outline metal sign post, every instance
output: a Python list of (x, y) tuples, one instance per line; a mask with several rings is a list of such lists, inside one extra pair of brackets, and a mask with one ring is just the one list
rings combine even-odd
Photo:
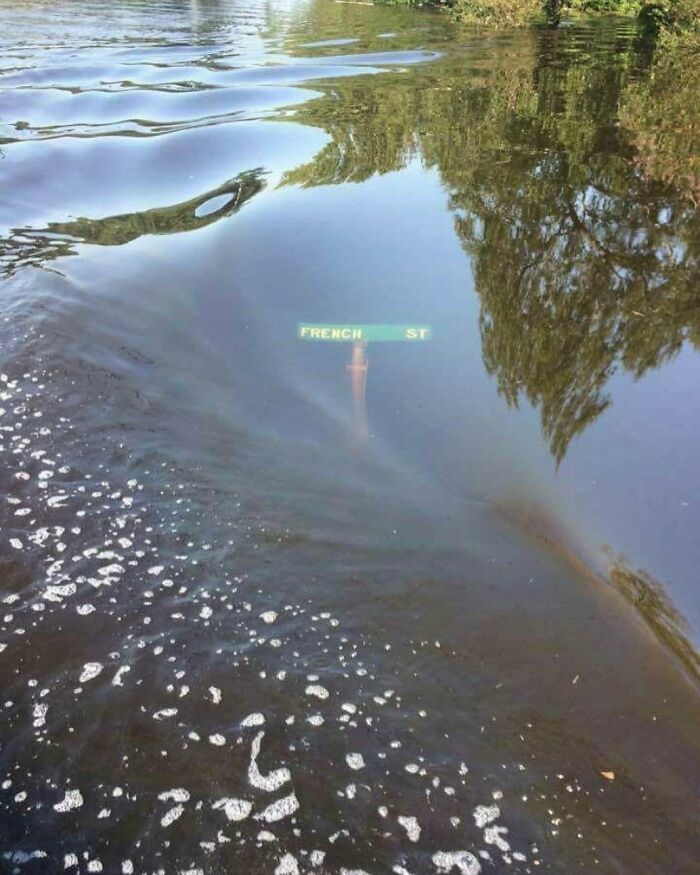
[(367, 440), (368, 434), (365, 394), (369, 361), (367, 355), (368, 342), (424, 342), (432, 339), (432, 328), (426, 325), (392, 324), (329, 324), (299, 323), (297, 330), (298, 339), (306, 341), (346, 343), (352, 343), (351, 362), (345, 366), (351, 377), (351, 389), (353, 400), (356, 439), (362, 444)]

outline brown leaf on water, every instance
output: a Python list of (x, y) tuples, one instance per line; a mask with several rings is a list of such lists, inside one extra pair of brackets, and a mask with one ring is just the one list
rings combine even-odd
[(601, 771), (600, 773), (602, 777), (603, 777), (607, 780), (611, 781), (615, 780), (615, 773), (612, 771)]

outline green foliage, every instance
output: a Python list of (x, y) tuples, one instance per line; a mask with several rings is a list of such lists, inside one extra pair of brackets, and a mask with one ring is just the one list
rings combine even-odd
[(491, 28), (509, 27), (542, 20), (545, 16), (542, 0), (455, 0), (452, 10), (453, 17), (458, 20), (469, 24)]
[(662, 43), (647, 78), (630, 86), (624, 97), (620, 114), (621, 123), (626, 126), (637, 149), (636, 161), (641, 171), (649, 178), (673, 184), (693, 198), (696, 204), (700, 204), (700, 114), (697, 103), (700, 92), (700, 45), (695, 35), (686, 31), (678, 33), (668, 32), (662, 36)]
[[(505, 28), (543, 21), (551, 25), (557, 25), (566, 10), (588, 14), (593, 13), (611, 14), (638, 18), (641, 33), (652, 35), (666, 32), (691, 33), (700, 39), (700, 0), (426, 0), (427, 5), (449, 7), (453, 18), (469, 25), (491, 29)], [(423, 5), (419, 0), (380, 0), (384, 3), (411, 5)]]
[(626, 16), (635, 16), (639, 14), (644, 4), (644, 0), (572, 0), (568, 5), (568, 8), (585, 13), (593, 12)]
[(680, 36), (682, 42), (697, 45), (700, 38), (700, 0), (647, 0), (643, 3), (638, 17), (643, 31), (653, 34), (661, 33), (666, 40), (663, 44), (666, 49), (672, 48), (672, 40), (667, 39), (673, 35)]

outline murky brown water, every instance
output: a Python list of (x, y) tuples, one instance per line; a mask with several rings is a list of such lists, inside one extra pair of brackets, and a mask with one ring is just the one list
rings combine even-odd
[[(0, 548), (0, 867), (9, 872), (262, 873), (679, 873), (700, 872), (700, 701), (698, 697), (698, 430), (700, 225), (692, 187), (653, 175), (637, 134), (621, 123), (632, 89), (648, 75), (649, 55), (626, 22), (598, 21), (561, 30), (476, 35), (425, 12), (333, 2), (18, 2), (0, 9), (0, 182), (2, 533)], [(425, 326), (431, 338), (418, 342), (305, 342), (298, 324)]]

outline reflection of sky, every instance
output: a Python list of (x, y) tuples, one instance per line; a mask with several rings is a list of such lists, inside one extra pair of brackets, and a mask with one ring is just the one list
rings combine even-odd
[[(80, 247), (81, 259), (65, 270), (121, 310), (131, 300), (134, 314), (111, 314), (138, 349), (170, 364), (168, 387), (186, 410), (188, 395), (200, 410), (283, 442), (321, 445), (329, 464), (343, 451), (339, 436), (350, 424), (352, 409), (346, 370), (347, 350), (303, 347), (294, 339), (297, 322), (422, 323), (432, 324), (435, 340), (421, 348), (371, 345), (367, 405), (373, 450), (383, 463), (432, 488), (432, 501), (525, 499), (565, 519), (594, 546), (604, 542), (665, 582), (681, 608), (700, 630), (700, 600), (691, 590), (700, 562), (697, 509), (689, 488), (699, 480), (694, 450), (700, 415), (692, 401), (700, 369), (700, 356), (690, 349), (638, 382), (620, 372), (606, 385), (614, 403), (572, 443), (558, 473), (541, 433), (539, 413), (524, 403), (519, 411), (509, 409), (482, 365), (478, 297), (473, 288), (469, 260), (453, 231), (457, 213), (447, 211), (448, 194), (436, 173), (408, 155), (404, 170), (354, 184), (310, 188), (278, 187), (287, 172), (312, 160), (329, 140), (323, 130), (285, 122), (252, 122), (195, 127), (159, 137), (69, 137), (9, 144), (2, 165), (15, 182), (0, 211), (3, 227), (44, 226), (72, 214), (100, 218), (161, 207), (199, 197), (242, 171), (263, 166), (267, 185), (237, 216), (179, 237), (144, 237), (114, 251)], [(306, 57), (270, 53), (270, 44), (254, 26), (233, 45), (133, 47), (84, 54), (84, 66), (72, 69), (69, 49), (43, 55), (64, 82), (116, 81), (132, 74), (153, 85), (172, 77), (172, 67), (152, 66), (153, 57), (177, 63), (178, 74), (228, 86), (217, 91), (157, 95), (158, 108), (170, 118), (176, 103), (184, 119), (232, 109), (275, 107), (314, 97), (320, 92), (288, 86), (315, 77), (374, 71), (377, 55), (342, 57), (329, 57), (334, 45), (321, 39), (305, 46)], [(6, 97), (12, 118), (22, 118), (22, 102), (35, 122), (48, 125), (66, 113), (47, 88)], [(79, 122), (112, 109), (119, 119), (119, 100), (153, 102), (146, 90), (123, 95), (102, 93), (83, 110), (80, 95), (61, 95)], [(575, 199), (577, 214), (604, 245), (604, 225), (595, 218), (613, 203), (606, 193), (589, 186)], [(659, 267), (684, 257), (684, 243), (671, 237), (655, 251)], [(292, 6), (278, 7), (271, 22), (260, 7), (250, 13), (282, 33)], [(143, 333), (144, 300), (157, 316), (157, 332)], [(192, 17), (209, 23), (210, 4), (191, 3)], [(656, 220), (661, 227), (671, 220), (671, 207), (660, 207)], [(114, 20), (113, 27), (138, 26), (136, 17)], [(623, 284), (631, 273), (622, 264), (615, 279)], [(407, 63), (418, 56), (395, 53), (394, 62)], [(645, 224), (629, 246), (644, 244)], [(481, 219), (473, 228), (478, 239), (484, 231)], [(77, 41), (89, 36), (75, 23)], [(109, 276), (114, 288), (103, 289), (102, 277)]]
[[(314, 468), (319, 479), (338, 477), (354, 415), (348, 377), (349, 348), (342, 344), (304, 344), (296, 340), (297, 322), (424, 323), (432, 325), (434, 340), (425, 344), (369, 344), (367, 395), (371, 465), (395, 472), (406, 499), (417, 492), (427, 512), (471, 503), (488, 507), (500, 501), (523, 500), (572, 528), (576, 539), (593, 550), (605, 543), (666, 583), (679, 608), (700, 628), (700, 605), (691, 585), (700, 557), (692, 483), (699, 482), (692, 453), (700, 419), (691, 402), (700, 372), (700, 356), (690, 349), (636, 383), (622, 372), (608, 382), (613, 404), (573, 442), (558, 471), (541, 433), (539, 412), (526, 404), (511, 410), (484, 369), (478, 323), (479, 300), (473, 288), (469, 260), (454, 232), (454, 219), (437, 172), (426, 172), (416, 160), (400, 172), (372, 177), (363, 183), (301, 189), (270, 185), (234, 216), (185, 236), (143, 238), (117, 250), (86, 248), (70, 272), (87, 288), (93, 275), (110, 275), (118, 320), (134, 319), (124, 332), (136, 347), (167, 365), (159, 371), (160, 391), (176, 398), (184, 422), (198, 421), (198, 432), (187, 437), (218, 476), (237, 476), (227, 453), (205, 458), (206, 435), (223, 421), (277, 444), (280, 463), (290, 465), (294, 447), (314, 447)], [(160, 321), (159, 335), (143, 336), (143, 296)], [(381, 503), (383, 486), (369, 482)]]
[(700, 560), (700, 506), (696, 489), (700, 481), (700, 458), (696, 450), (700, 424), (700, 406), (696, 403), (700, 374), (700, 354), (687, 345), (679, 356), (658, 370), (647, 372), (639, 382), (621, 371), (607, 384), (614, 403), (571, 447), (561, 468), (578, 511), (616, 551), (625, 552), (632, 566), (644, 568), (661, 579), (667, 586), (678, 606), (694, 626), (695, 638), (700, 634), (700, 594), (697, 589)]

